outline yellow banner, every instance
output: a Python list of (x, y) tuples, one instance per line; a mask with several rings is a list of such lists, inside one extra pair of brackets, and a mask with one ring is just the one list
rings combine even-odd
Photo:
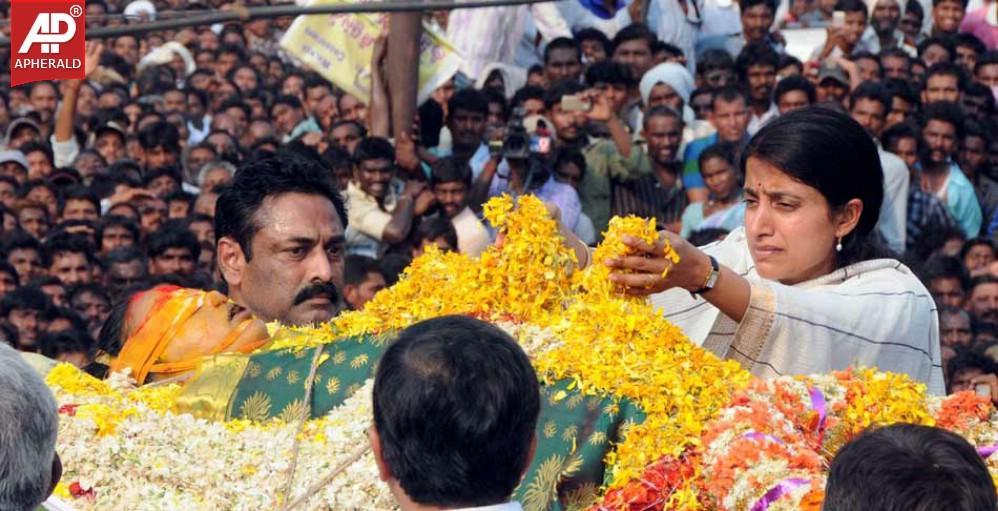
[[(297, 17), (280, 42), (282, 48), (344, 91), (368, 104), (371, 76), (370, 66), (376, 37), (387, 30), (388, 15), (382, 14), (349, 14), (345, 15), (303, 15)], [(418, 103), (425, 101), (435, 89), (452, 77), (458, 70), (461, 57), (440, 33), (424, 22), (424, 30), (420, 46)], [(312, 0), (306, 5), (313, 6), (355, 3), (343, 0)]]

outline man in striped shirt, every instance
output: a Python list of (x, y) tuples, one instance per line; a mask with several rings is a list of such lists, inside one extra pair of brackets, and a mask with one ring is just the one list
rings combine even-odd
[(688, 203), (680, 175), (682, 163), (678, 156), (684, 124), (679, 113), (667, 107), (655, 107), (648, 111), (644, 118), (642, 135), (646, 142), (648, 158), (643, 160), (650, 165), (650, 172), (642, 174), (640, 178), (633, 181), (619, 183), (613, 189), (612, 215), (632, 215), (648, 218), (655, 218), (657, 224), (678, 233), (681, 226), (681, 216)]

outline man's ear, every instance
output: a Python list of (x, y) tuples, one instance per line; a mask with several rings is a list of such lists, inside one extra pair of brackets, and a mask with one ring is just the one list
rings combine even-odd
[(368, 431), (369, 440), (374, 457), (378, 470), (380, 479), (385, 482), (387, 482), (393, 478), (391, 471), (384, 460), (380, 439), (380, 437), (373, 423), (369, 428)]
[(63, 468), (60, 456), (56, 452), (53, 458), (51, 470), (52, 469), (50, 485), (46, 498), (51, 495), (60, 481), (63, 473)]
[(216, 255), (217, 265), (220, 273), (224, 280), (229, 285), (230, 289), (240, 285), (247, 261), (244, 253), (238, 242), (230, 237), (226, 236), (219, 239), (217, 243)]
[(345, 301), (352, 307), (355, 297), (356, 299), (357, 286), (353, 284), (346, 284), (343, 288), (343, 292), (342, 294)]
[(521, 479), (526, 476), (528, 470), (535, 458), (538, 445), (538, 441), (537, 436), (535, 432), (532, 438), (530, 447), (528, 455), (523, 468), (522, 469)]

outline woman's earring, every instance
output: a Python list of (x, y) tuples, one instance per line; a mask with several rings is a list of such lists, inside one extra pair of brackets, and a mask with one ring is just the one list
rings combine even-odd
[(842, 239), (840, 236), (837, 241), (836, 247), (835, 247), (837, 252), (841, 252), (842, 250)]

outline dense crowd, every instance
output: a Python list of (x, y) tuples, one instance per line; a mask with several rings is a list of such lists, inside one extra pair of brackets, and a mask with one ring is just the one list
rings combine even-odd
[[(0, 338), (19, 349), (86, 366), (111, 307), (133, 286), (163, 281), (212, 290), (223, 287), (215, 262), (215, 200), (238, 170), (276, 151), (320, 161), (339, 186), (347, 205), (344, 307), (360, 308), (430, 244), (475, 256), (495, 241), (495, 233), (481, 219), (482, 206), (493, 195), (531, 193), (556, 206), (563, 225), (588, 244), (597, 244), (612, 215), (645, 216), (701, 246), (721, 238), (744, 223), (740, 150), (764, 124), (789, 111), (815, 104), (848, 113), (879, 143), (885, 201), (877, 228), (884, 243), (919, 273), (937, 301), (951, 389), (961, 391), (982, 375), (995, 374), (998, 357), (998, 265), (993, 235), (998, 228), (998, 61), (995, 4), (971, 0), (871, 0), (805, 1), (643, 0), (608, 2), (560, 1), (556, 3), (427, 14), (463, 55), (460, 71), (419, 107), (413, 135), (391, 140), (383, 42), (373, 51), (370, 103), (365, 104), (297, 63), (277, 45), (290, 17), (121, 36), (87, 46), (86, 79), (34, 83), (0, 91), (0, 219)], [(88, 1), (87, 24), (92, 27), (144, 22), (162, 11), (227, 8), (225, 0), (160, 2)], [(827, 36), (805, 62), (786, 53), (783, 30), (826, 26)]]

